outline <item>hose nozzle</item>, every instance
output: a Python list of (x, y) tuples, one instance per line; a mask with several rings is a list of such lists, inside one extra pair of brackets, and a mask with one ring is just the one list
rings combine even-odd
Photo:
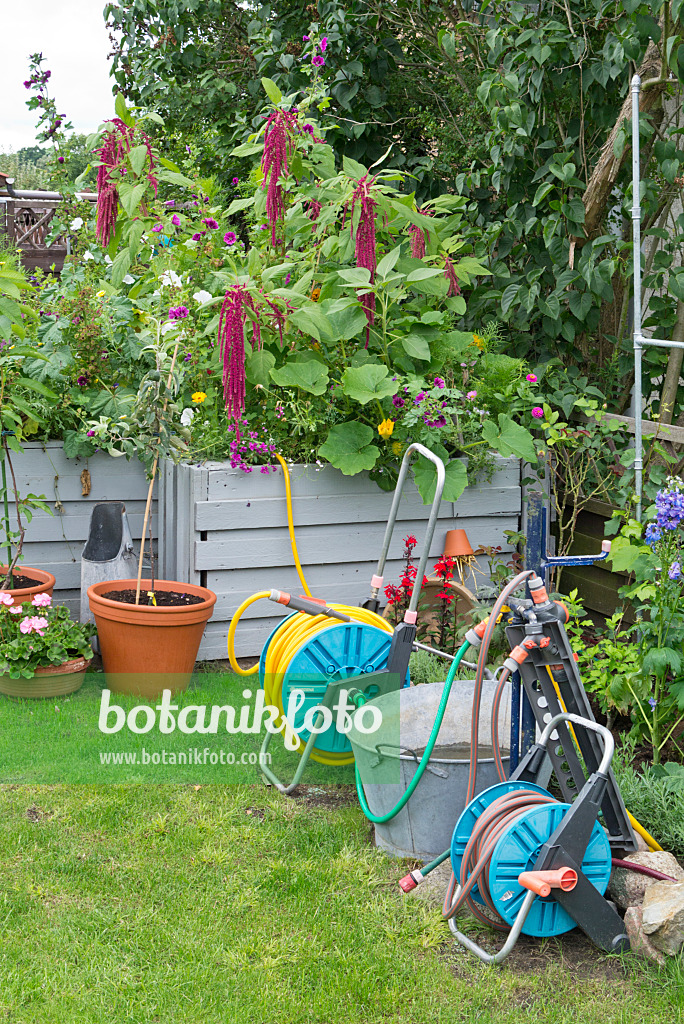
[(424, 879), (424, 875), (417, 869), (410, 872), (399, 881), (399, 886), (404, 893), (408, 893), (417, 887)]

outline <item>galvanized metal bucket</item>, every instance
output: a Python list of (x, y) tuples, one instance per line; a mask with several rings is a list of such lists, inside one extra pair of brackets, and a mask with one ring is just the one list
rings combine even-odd
[[(408, 804), (389, 822), (375, 826), (376, 844), (393, 856), (432, 859), (450, 846), (454, 826), (465, 805), (470, 765), (470, 734), (474, 680), (454, 681), (436, 745), (425, 772)], [(445, 683), (434, 683), (406, 688), (368, 702), (382, 714), (382, 724), (374, 732), (364, 733), (357, 728), (356, 715), (349, 737), (364, 784), (366, 799), (374, 814), (383, 814), (393, 808), (412, 780), (428, 741)], [(479, 726), (480, 743), (476, 781), (476, 794), (499, 781), (491, 751), (491, 709), (495, 688), (494, 680), (486, 680), (483, 686)], [(502, 697), (499, 725), (499, 745), (507, 753), (510, 730), (510, 695), (507, 689)], [(389, 781), (371, 782), (374, 777)], [(371, 712), (366, 724), (373, 724)]]

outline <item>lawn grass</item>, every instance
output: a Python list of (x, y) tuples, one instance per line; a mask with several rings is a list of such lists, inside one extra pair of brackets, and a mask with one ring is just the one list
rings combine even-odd
[(682, 1020), (683, 975), (678, 961), (661, 970), (630, 957), (607, 959), (588, 951), (589, 968), (561, 962), (563, 942), (526, 940), (533, 956), (496, 969), (485, 967), (453, 944), (436, 908), (416, 896), (402, 897), (395, 882), (405, 869), (371, 846), (369, 829), (348, 788), (310, 787), (304, 799), (287, 799), (260, 786), (182, 785), (36, 786), (12, 785), (0, 787), (0, 853), (4, 867), (0, 896), (0, 1018), (18, 1024), (162, 1023), (216, 1024), (439, 1024), (476, 1021), (511, 1024), (523, 1021), (662, 1024)]

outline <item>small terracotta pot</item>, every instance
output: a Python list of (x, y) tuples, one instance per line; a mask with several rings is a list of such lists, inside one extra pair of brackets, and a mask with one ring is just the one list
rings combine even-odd
[(22, 678), (16, 679), (5, 676), (0, 676), (0, 693), (13, 697), (28, 698), (47, 698), (66, 695), (77, 691), (81, 686), (84, 680), (86, 672), (92, 660), (81, 656), (57, 666), (38, 667), (32, 679)]
[(455, 558), (472, 556), (474, 553), (464, 529), (455, 529), (447, 532), (445, 541), (444, 552), (444, 557), (450, 557)]
[[(177, 692), (186, 689), (191, 677), (205, 625), (212, 614), (217, 595), (206, 588), (188, 583), (155, 580), (154, 587), (156, 591), (166, 590), (192, 594), (202, 598), (201, 603), (186, 606), (164, 607), (127, 604), (102, 597), (105, 592), (136, 589), (137, 581), (133, 579), (98, 582), (88, 588), (89, 605), (96, 622), (100, 647), (108, 688), (115, 692), (135, 694), (147, 697), (159, 697), (165, 688)], [(152, 585), (150, 579), (141, 581), (143, 589), (148, 590)]]
[[(54, 575), (46, 571), (27, 566), (22, 565), (20, 566), (15, 566), (14, 572), (21, 575), (26, 575), (42, 582), (34, 586), (26, 588), (11, 589), (4, 591), (12, 596), (16, 604), (30, 601), (37, 593), (46, 593), (51, 596), (56, 581)], [(7, 569), (7, 564), (0, 565), (0, 575), (6, 573)]]

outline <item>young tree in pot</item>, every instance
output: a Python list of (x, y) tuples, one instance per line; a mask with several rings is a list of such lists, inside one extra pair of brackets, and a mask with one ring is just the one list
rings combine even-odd
[[(37, 593), (51, 593), (56, 579), (50, 572), (27, 567), (20, 575), (15, 569), (22, 556), (26, 527), (35, 508), (52, 514), (44, 499), (31, 493), (20, 496), (10, 451), (20, 455), (27, 422), (40, 423), (42, 417), (32, 403), (32, 396), (39, 395), (43, 401), (56, 402), (59, 397), (42, 383), (21, 375), (21, 365), (25, 358), (42, 359), (41, 353), (27, 341), (26, 321), (35, 315), (29, 306), (21, 302), (21, 293), (30, 289), (29, 282), (7, 252), (4, 262), (0, 263), (0, 519), (2, 525), (2, 551), (0, 561), (6, 560), (4, 565), (0, 564), (0, 592), (9, 592), (20, 600), (29, 599)], [(14, 504), (14, 512), (10, 511), (10, 497)]]
[(153, 366), (141, 381), (137, 395), (126, 416), (116, 422), (105, 418), (91, 422), (90, 436), (113, 455), (137, 456), (146, 466), (149, 484), (143, 527), (137, 579), (98, 583), (88, 589), (89, 602), (96, 621), (104, 666), (110, 689), (157, 697), (163, 689), (182, 690), (188, 684), (205, 624), (211, 616), (216, 596), (207, 588), (179, 582), (154, 580), (154, 552), (150, 541), (151, 577), (142, 579), (143, 560), (154, 486), (160, 459), (178, 460), (184, 454), (186, 430), (179, 422), (180, 411), (175, 401), (180, 385), (177, 357), (182, 334), (182, 324), (187, 314), (185, 307), (172, 307), (165, 323), (156, 317), (148, 320), (153, 327), (148, 348), (154, 359)]

